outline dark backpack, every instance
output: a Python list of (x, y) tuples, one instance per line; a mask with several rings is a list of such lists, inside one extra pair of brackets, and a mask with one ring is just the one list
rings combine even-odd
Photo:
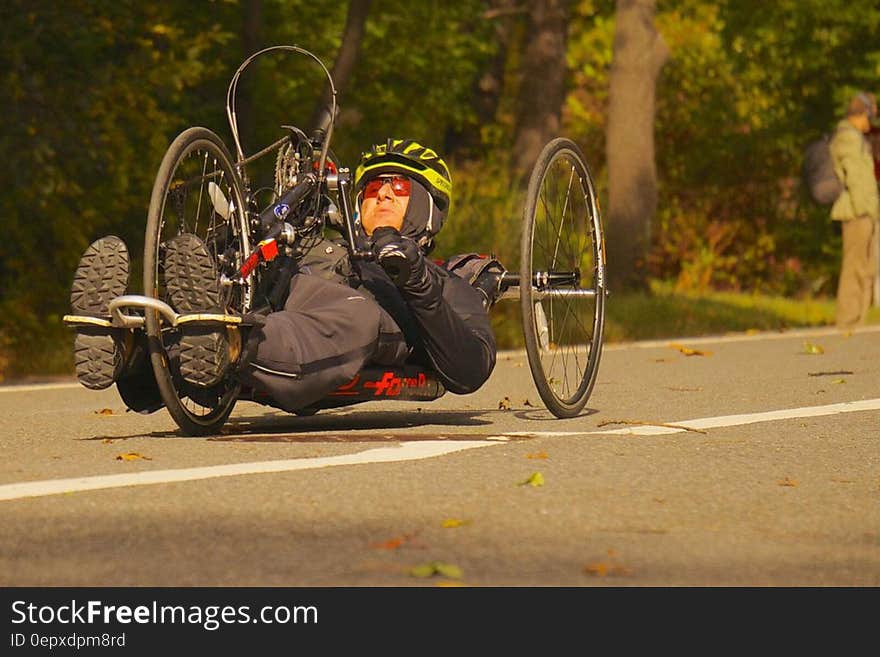
[(802, 175), (812, 198), (817, 203), (823, 205), (829, 205), (834, 203), (843, 191), (844, 187), (834, 171), (830, 149), (831, 134), (826, 134), (807, 145), (805, 149)]

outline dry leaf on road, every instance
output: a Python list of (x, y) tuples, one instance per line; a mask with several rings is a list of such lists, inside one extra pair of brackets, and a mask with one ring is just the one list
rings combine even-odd
[(381, 542), (371, 544), (371, 547), (378, 549), (390, 550), (395, 550), (407, 543), (412, 541), (416, 534), (403, 534), (405, 535), (396, 536)]
[(824, 348), (820, 345), (806, 341), (803, 344), (804, 349), (802, 353), (810, 355), (819, 355), (824, 354)]
[(779, 486), (790, 487), (796, 487), (798, 484), (797, 480), (787, 477), (785, 477), (777, 482)]
[(631, 574), (631, 570), (621, 565), (608, 562), (596, 562), (584, 565), (584, 572), (589, 575), (598, 577), (615, 576), (625, 576)]
[(499, 401), (498, 408), (500, 410), (508, 410), (510, 407), (510, 401), (509, 397), (504, 397), (503, 399)]
[(699, 350), (687, 347), (683, 345), (675, 343), (671, 343), (669, 346), (676, 349), (680, 352), (686, 356), (709, 356), (713, 353), (711, 351)]
[(525, 456), (529, 459), (540, 459), (542, 460), (550, 458), (546, 453), (542, 451), (543, 452), (530, 453)]
[(447, 518), (442, 523), (442, 528), (455, 528), (470, 524), (471, 520), (466, 520), (451, 518)]
[(421, 578), (428, 578), (437, 575), (443, 576), (452, 579), (460, 579), (462, 576), (462, 571), (458, 566), (438, 561), (433, 561), (427, 563), (421, 564), (412, 568), (409, 572), (410, 576)]
[(519, 486), (530, 485), (534, 487), (542, 486), (545, 484), (543, 475), (539, 472), (535, 472), (527, 479), (523, 481), (518, 484)]
[(94, 411), (94, 414), (101, 416), (109, 416), (116, 415), (116, 414), (112, 409), (108, 408), (102, 408), (102, 409)]
[(144, 456), (138, 453), (132, 452), (121, 454), (116, 456), (116, 460), (127, 461), (132, 461), (140, 459), (147, 460), (152, 460), (152, 458)]

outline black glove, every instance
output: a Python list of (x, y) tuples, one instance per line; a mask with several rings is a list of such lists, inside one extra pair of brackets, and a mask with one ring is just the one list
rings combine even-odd
[(493, 258), (489, 258), (482, 262), (477, 274), (471, 280), (471, 285), (480, 292), (484, 296), (483, 306), (487, 309), (491, 308), (501, 295), (502, 291), (500, 286), (505, 270), (501, 263)]
[(378, 263), (388, 275), (397, 287), (404, 287), (416, 270), (424, 266), (421, 253), (417, 244), (409, 238), (403, 236), (393, 227), (382, 226), (374, 230), (371, 238), (373, 251)]

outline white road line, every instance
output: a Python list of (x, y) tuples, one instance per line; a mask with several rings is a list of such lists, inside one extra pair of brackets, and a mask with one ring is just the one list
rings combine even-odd
[(57, 389), (62, 389), (85, 388), (78, 383), (44, 383), (40, 384), (16, 385), (0, 386), (0, 393), (23, 392), (43, 391)]
[(701, 430), (780, 420), (823, 416), (862, 411), (880, 410), (880, 399), (869, 399), (821, 406), (805, 407), (745, 414), (721, 416), (669, 422), (662, 424), (675, 426), (645, 425), (615, 429), (595, 431), (521, 432), (510, 432), (506, 435), (525, 435), (539, 437), (590, 435), (634, 435), (647, 436), (680, 433), (692, 429)]
[(305, 470), (344, 465), (395, 462), (430, 458), (468, 449), (504, 444), (496, 441), (457, 441), (437, 440), (407, 442), (395, 447), (386, 447), (368, 450), (362, 452), (337, 456), (242, 463), (181, 469), (143, 471), (134, 473), (15, 483), (0, 486), (0, 501), (62, 494), (102, 489), (192, 481), (211, 478)]

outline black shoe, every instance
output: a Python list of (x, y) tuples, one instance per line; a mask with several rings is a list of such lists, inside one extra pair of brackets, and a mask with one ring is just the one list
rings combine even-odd
[[(76, 315), (109, 319), (108, 303), (125, 292), (128, 284), (129, 258), (127, 249), (123, 241), (115, 236), (107, 236), (99, 239), (90, 245), (83, 255), (76, 270), (70, 296), (72, 312)], [(119, 376), (124, 364), (124, 332), (118, 329), (78, 326), (74, 346), (76, 374), (80, 383), (90, 389), (98, 390), (108, 388)]]
[[(165, 243), (164, 267), (165, 285), (168, 297), (167, 302), (180, 314), (202, 313), (225, 313), (221, 300), (220, 286), (214, 262), (203, 241), (196, 235), (183, 233)], [(181, 330), (179, 349), (180, 374), (185, 381), (199, 387), (212, 387), (223, 381), (230, 367), (229, 343), (225, 327), (219, 330), (213, 327), (188, 326)]]

